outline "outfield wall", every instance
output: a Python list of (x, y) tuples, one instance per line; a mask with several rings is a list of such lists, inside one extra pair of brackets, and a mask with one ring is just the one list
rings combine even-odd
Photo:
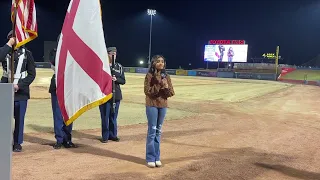
[[(171, 69), (167, 69), (166, 72), (171, 75), (184, 76), (192, 76), (209, 77), (228, 78), (250, 79), (265, 80), (275, 80), (276, 75), (275, 74), (261, 73), (256, 73), (240, 72), (226, 71), (216, 72), (205, 70), (193, 70)], [(147, 68), (133, 67), (124, 67), (124, 71), (126, 72), (137, 73), (141, 73), (146, 74), (148, 70)]]
[[(225, 71), (217, 72), (206, 70), (193, 70), (173, 69), (166, 69), (166, 72), (171, 75), (186, 76), (191, 76), (208, 77), (229, 78), (249, 79), (268, 80), (275, 80), (275, 74), (261, 73), (255, 73), (241, 72)], [(136, 67), (124, 67), (124, 72), (137, 73), (145, 74), (148, 72), (148, 68)], [(36, 67), (39, 68), (51, 68), (51, 66), (49, 62), (36, 62)]]
[[(172, 69), (166, 69), (166, 72), (171, 75), (184, 76), (191, 76), (208, 77), (229, 78), (247, 79), (266, 80), (270, 80), (274, 81), (276, 79), (277, 75), (273, 73), (257, 73), (256, 71), (252, 72), (248, 71), (244, 72), (238, 71), (239, 72), (227, 71), (223, 71), (201, 70), (194, 70)], [(315, 85), (319, 86), (320, 84), (320, 80), (318, 81), (299, 80), (283, 79), (283, 76), (296, 70), (295, 68), (281, 68), (281, 73), (277, 79), (280, 81), (289, 83), (302, 84)], [(145, 74), (148, 72), (148, 68), (136, 67), (124, 67), (124, 72), (137, 73)], [(46, 62), (36, 62), (36, 67), (39, 68), (49, 68), (51, 67), (50, 63)], [(311, 69), (314, 70), (316, 69)]]

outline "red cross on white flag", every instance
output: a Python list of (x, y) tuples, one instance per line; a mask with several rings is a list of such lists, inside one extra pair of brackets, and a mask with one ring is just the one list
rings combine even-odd
[(112, 97), (112, 80), (103, 29), (100, 4), (99, 0), (71, 0), (68, 8), (58, 45), (56, 59), (56, 72), (57, 94), (59, 104), (65, 123), (68, 125), (78, 118), (83, 113), (90, 109), (106, 102)]

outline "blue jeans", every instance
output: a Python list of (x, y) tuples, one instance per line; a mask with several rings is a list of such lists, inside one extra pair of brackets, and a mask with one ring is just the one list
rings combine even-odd
[(109, 101), (99, 106), (101, 119), (102, 131), (102, 139), (104, 140), (108, 140), (113, 138), (117, 138), (117, 120), (120, 103), (120, 101), (118, 101), (116, 102), (115, 113), (112, 113), (112, 102)]
[(15, 124), (13, 136), (14, 144), (22, 144), (23, 142), (24, 124), (25, 117), (27, 106), (27, 100), (22, 100), (24, 101), (14, 101), (14, 114)]
[(52, 110), (53, 114), (54, 126), (54, 130), (55, 136), (57, 143), (70, 142), (72, 141), (72, 135), (71, 135), (73, 123), (72, 123), (68, 126), (65, 125), (61, 112), (58, 102), (56, 94), (52, 93), (51, 96)]
[(152, 162), (159, 161), (160, 159), (160, 149), (161, 131), (162, 125), (164, 121), (165, 115), (166, 117), (167, 108), (160, 108), (147, 106), (146, 109), (146, 113), (148, 121), (148, 130), (146, 144), (146, 161), (148, 162)]

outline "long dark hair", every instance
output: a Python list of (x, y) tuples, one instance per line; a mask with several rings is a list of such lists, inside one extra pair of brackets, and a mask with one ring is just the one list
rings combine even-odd
[(166, 67), (166, 62), (164, 56), (160, 55), (154, 55), (152, 58), (149, 70), (148, 72), (152, 74), (154, 74), (156, 70), (155, 66), (155, 62), (160, 58), (163, 58), (164, 60), (164, 70)]

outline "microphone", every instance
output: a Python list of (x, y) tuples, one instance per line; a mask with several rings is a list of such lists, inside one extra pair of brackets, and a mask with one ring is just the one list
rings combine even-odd
[(166, 73), (165, 69), (162, 69), (160, 74), (162, 79), (166, 78)]

